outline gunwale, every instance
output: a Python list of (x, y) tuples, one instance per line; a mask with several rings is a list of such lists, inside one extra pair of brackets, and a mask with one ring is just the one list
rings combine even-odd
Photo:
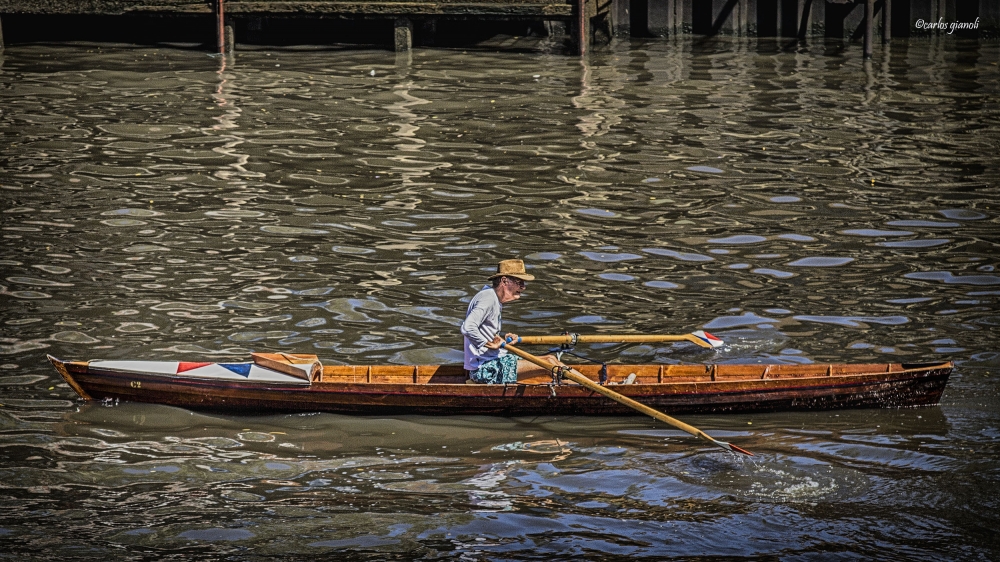
[[(116, 399), (240, 413), (263, 413), (279, 411), (322, 411), (351, 414), (631, 415), (635, 412), (575, 383), (554, 384), (546, 369), (524, 367), (517, 384), (503, 385), (466, 384), (464, 370), (458, 365), (374, 365), (324, 366), (320, 376), (311, 381), (240, 381), (92, 368), (91, 362), (63, 361), (49, 358), (73, 389), (85, 399)], [(801, 365), (608, 365), (609, 381), (614, 384), (633, 372), (637, 374), (635, 384), (615, 384), (613, 390), (668, 413), (725, 413), (937, 405), (953, 368), (952, 362), (912, 363)], [(597, 365), (575, 365), (585, 375), (597, 381)]]

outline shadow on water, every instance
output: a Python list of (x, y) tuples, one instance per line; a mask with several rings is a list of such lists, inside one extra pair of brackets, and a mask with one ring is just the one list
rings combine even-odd
[[(127, 45), (203, 51), (214, 51), (217, 40), (215, 15), (64, 15), (3, 14), (5, 44), (13, 46), (74, 44), (91, 49), (115, 49)], [(259, 17), (238, 17), (232, 22), (238, 50), (287, 49), (302, 51), (393, 49), (394, 25), (392, 17), (351, 19), (285, 16)], [(507, 52), (569, 52), (569, 39), (563, 33), (549, 37), (551, 25), (541, 20), (472, 20), (461, 18), (442, 18), (433, 23), (419, 19), (413, 30), (413, 46), (422, 47), (476, 49), (501, 49)]]

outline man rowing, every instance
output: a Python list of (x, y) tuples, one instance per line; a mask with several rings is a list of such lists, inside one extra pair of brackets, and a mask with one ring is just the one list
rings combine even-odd
[(501, 327), (502, 305), (519, 299), (526, 286), (526, 282), (534, 280), (534, 276), (526, 273), (523, 260), (502, 260), (498, 265), (497, 272), (488, 278), (492, 282), (491, 286), (487, 286), (474, 296), (468, 307), (466, 316), (460, 330), (464, 338), (464, 365), (472, 382), (491, 384), (512, 384), (517, 382), (517, 357), (508, 353), (501, 347), (506, 337), (516, 341), (518, 337), (515, 333), (506, 333), (502, 339), (500, 333)]

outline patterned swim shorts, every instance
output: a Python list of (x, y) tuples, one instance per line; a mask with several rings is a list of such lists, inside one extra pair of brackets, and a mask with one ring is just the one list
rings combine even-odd
[(480, 365), (478, 369), (470, 373), (470, 378), (477, 383), (494, 384), (513, 384), (517, 382), (517, 356), (508, 354), (496, 359), (490, 360)]

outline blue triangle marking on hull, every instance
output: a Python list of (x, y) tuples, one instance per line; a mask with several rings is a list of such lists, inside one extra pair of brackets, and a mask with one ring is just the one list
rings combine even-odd
[(229, 364), (219, 363), (218, 365), (244, 377), (248, 377), (251, 369), (252, 363), (241, 363)]

